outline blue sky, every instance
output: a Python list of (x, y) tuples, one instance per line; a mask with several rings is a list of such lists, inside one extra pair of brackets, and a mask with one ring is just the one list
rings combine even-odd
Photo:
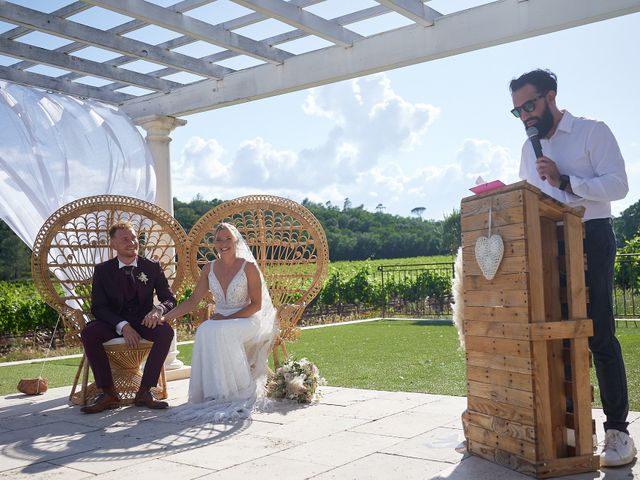
[(280, 195), (300, 201), (304, 198), (342, 206), (345, 197), (373, 212), (379, 203), (390, 213), (409, 216), (412, 207), (426, 207), (423, 218), (439, 219), (459, 206), (478, 176), (510, 183), (516, 181), (520, 150), (525, 137), (521, 123), (508, 112), (512, 107), (507, 83), (515, 76), (538, 67), (549, 68), (559, 76), (558, 105), (577, 115), (605, 120), (616, 136), (626, 160), (631, 190), (627, 198), (612, 205), (616, 214), (640, 198), (640, 71), (637, 47), (640, 43), (640, 13), (602, 22), (349, 81), (185, 117), (189, 124), (172, 132), (173, 195), (188, 201), (198, 192), (206, 198), (226, 198), (258, 192)]

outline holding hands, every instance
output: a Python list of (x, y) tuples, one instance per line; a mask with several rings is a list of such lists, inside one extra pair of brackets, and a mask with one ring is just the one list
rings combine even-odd
[(163, 315), (163, 311), (160, 306), (155, 305), (152, 309), (143, 319), (141, 323), (145, 326), (152, 329), (161, 324), (165, 322)]

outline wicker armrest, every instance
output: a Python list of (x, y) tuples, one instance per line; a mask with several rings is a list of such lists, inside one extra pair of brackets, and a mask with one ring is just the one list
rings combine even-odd
[(300, 330), (297, 324), (306, 306), (306, 303), (301, 303), (299, 304), (283, 304), (277, 307), (278, 320), (279, 324), (279, 335), (282, 340), (289, 341), (294, 341), (300, 336)]

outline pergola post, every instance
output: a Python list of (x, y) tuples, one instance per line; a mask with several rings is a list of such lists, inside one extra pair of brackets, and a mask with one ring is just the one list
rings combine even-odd
[[(169, 135), (176, 127), (183, 126), (188, 122), (185, 120), (169, 116), (157, 116), (140, 119), (136, 122), (148, 133), (145, 138), (155, 162), (156, 184), (156, 199), (155, 203), (173, 215), (173, 204), (172, 200), (170, 151), (169, 146), (172, 139)], [(183, 368), (185, 364), (176, 357), (179, 353), (177, 346), (177, 332), (174, 328), (174, 337), (164, 365), (166, 370), (178, 370)], [(173, 379), (173, 375), (168, 374), (169, 379)]]
[(157, 183), (155, 203), (173, 215), (170, 161), (170, 152), (169, 145), (172, 139), (169, 135), (176, 127), (184, 126), (188, 121), (170, 116), (155, 116), (140, 119), (136, 121), (147, 133), (145, 139), (154, 158)]

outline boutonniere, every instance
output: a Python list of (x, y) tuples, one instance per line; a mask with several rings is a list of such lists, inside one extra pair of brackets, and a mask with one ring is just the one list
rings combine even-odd
[(137, 277), (137, 279), (141, 282), (146, 285), (147, 281), (148, 283), (148, 278), (144, 272), (141, 272)]

